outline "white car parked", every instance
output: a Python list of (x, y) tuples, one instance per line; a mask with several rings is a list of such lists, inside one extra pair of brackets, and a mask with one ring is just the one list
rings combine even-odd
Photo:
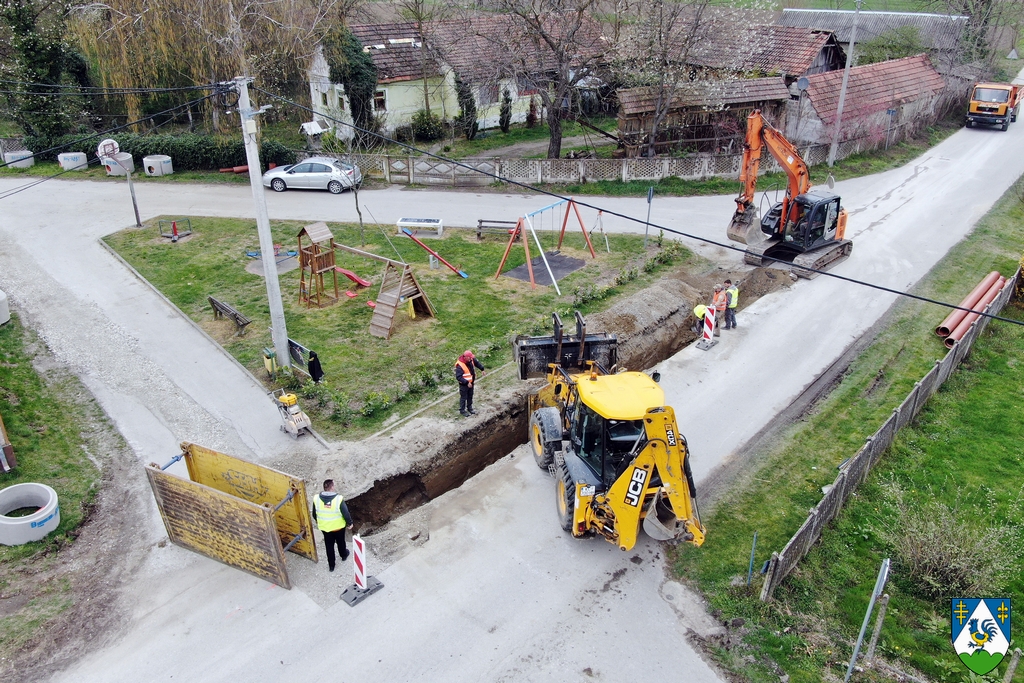
[(274, 168), (263, 174), (263, 185), (280, 193), (288, 189), (325, 189), (334, 194), (338, 194), (361, 183), (362, 175), (358, 167), (329, 157), (310, 157), (297, 164)]

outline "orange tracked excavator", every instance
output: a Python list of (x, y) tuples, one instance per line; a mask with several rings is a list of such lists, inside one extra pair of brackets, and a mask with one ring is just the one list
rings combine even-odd
[[(807, 166), (792, 143), (766, 121), (758, 109), (748, 115), (746, 140), (740, 178), (743, 188), (736, 199), (737, 207), (727, 231), (729, 239), (748, 245), (744, 261), (753, 265), (767, 265), (777, 259), (793, 263), (793, 272), (802, 277), (813, 278), (818, 274), (808, 269), (823, 270), (848, 257), (852, 251), (853, 242), (844, 238), (848, 212), (840, 204), (840, 197), (822, 188), (811, 188)], [(762, 152), (766, 148), (787, 174), (788, 184), (784, 199), (772, 207), (758, 223), (754, 201), (758, 173)]]

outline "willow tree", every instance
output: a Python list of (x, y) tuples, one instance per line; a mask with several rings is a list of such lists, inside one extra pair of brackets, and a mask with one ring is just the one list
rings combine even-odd
[[(239, 75), (252, 76), (260, 86), (275, 90), (309, 91), (301, 85), (306, 81), (309, 62), (322, 35), (337, 18), (339, 7), (349, 8), (354, 0), (161, 0), (158, 4), (147, 0), (108, 0), (79, 7), (70, 25), (75, 38), (104, 86), (121, 88), (172, 87), (228, 80)], [(141, 95), (130, 95), (125, 99), (128, 116), (138, 118), (145, 106)]]

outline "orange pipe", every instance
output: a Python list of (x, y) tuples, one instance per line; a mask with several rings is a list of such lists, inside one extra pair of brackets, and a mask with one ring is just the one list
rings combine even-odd
[[(963, 319), (944, 341), (946, 347), (951, 348), (965, 335), (973, 323), (980, 317), (980, 313), (969, 313)], [(974, 306), (975, 309), (983, 312), (986, 307), (993, 301), (1005, 285), (1006, 278), (999, 277), (996, 282), (992, 284), (990, 288)]]
[[(1000, 275), (997, 271), (992, 271), (972, 290), (970, 294), (961, 301), (959, 305), (962, 308), (966, 308), (971, 309), (978, 302)], [(950, 336), (951, 333), (968, 313), (962, 310), (954, 310), (948, 315), (936, 329), (935, 333), (939, 336), (944, 338)]]

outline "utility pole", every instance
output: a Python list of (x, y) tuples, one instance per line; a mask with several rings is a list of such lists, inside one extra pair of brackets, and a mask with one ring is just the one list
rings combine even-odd
[(272, 330), (272, 335), (278, 368), (289, 368), (288, 338), (273, 243), (266, 206), (256, 134), (257, 124), (255, 117), (269, 107), (253, 110), (249, 100), (248, 84), (253, 79), (245, 77), (237, 77), (234, 81), (239, 97), (238, 106), (255, 209), (262, 261), (266, 283)]
[(855, 46), (855, 40), (862, 0), (856, 0), (856, 7), (850, 42), (848, 49), (835, 120), (833, 137), (828, 157), (828, 166), (833, 168), (837, 151), (841, 129), (841, 123), (850, 70), (852, 62)]

